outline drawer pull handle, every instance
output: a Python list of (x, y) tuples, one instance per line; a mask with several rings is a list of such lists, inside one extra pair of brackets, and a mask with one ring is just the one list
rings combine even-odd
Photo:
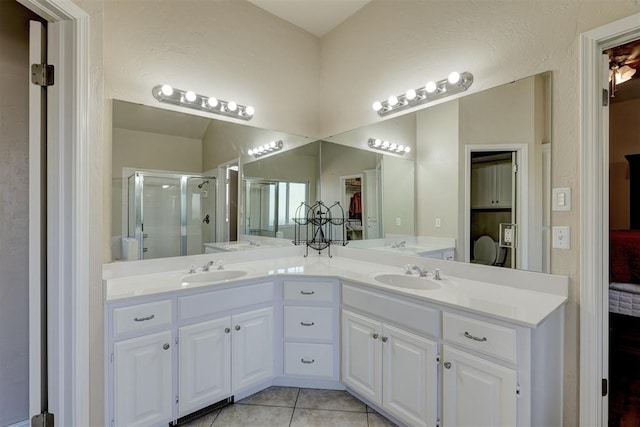
[(155, 319), (155, 315), (153, 314), (151, 315), (146, 317), (138, 318), (139, 317), (134, 318), (134, 321), (139, 322)]
[(465, 330), (464, 335), (465, 337), (473, 340), (483, 342), (487, 341), (487, 338), (485, 337), (481, 337), (481, 338), (470, 334), (466, 331)]
[(311, 364), (315, 362), (315, 359), (307, 360), (306, 360), (303, 358), (301, 358), (301, 362), (305, 364)]
[(383, 336), (381, 339), (383, 343), (386, 343), (388, 341), (388, 337)]
[(166, 342), (163, 346), (164, 351), (165, 350), (168, 350), (170, 347), (171, 346), (167, 343)]
[(303, 295), (313, 295), (316, 293), (313, 291), (308, 292), (306, 291), (302, 291), (302, 290), (299, 292)]
[(309, 323), (301, 322), (299, 323), (303, 326), (312, 326), (316, 323), (313, 322)]
[(451, 368), (451, 364), (450, 362), (446, 362), (445, 361), (444, 366), (446, 369), (450, 369)]
[(378, 338), (379, 336), (379, 334), (375, 333), (371, 335), (373, 336), (372, 337), (374, 340)]

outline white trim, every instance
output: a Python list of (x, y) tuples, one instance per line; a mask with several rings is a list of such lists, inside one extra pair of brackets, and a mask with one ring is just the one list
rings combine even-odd
[[(464, 193), (464, 241), (461, 243), (464, 250), (464, 262), (470, 262), (471, 249), (469, 246), (471, 230), (470, 224), (471, 198), (471, 153), (481, 151), (515, 151), (517, 154), (518, 169), (516, 208), (516, 223), (519, 225), (518, 230), (518, 241), (523, 242), (528, 242), (529, 226), (529, 184), (529, 167), (528, 144), (473, 144), (469, 145), (465, 145), (465, 170)], [(526, 244), (518, 246), (517, 257), (517, 269), (527, 269), (528, 265), (528, 248)]]
[(608, 261), (604, 257), (603, 245), (608, 244), (604, 234), (608, 230), (605, 209), (609, 201), (604, 199), (605, 193), (604, 184), (608, 178), (605, 173), (608, 167), (604, 162), (606, 158), (605, 148), (601, 143), (602, 122), (601, 103), (602, 96), (600, 78), (601, 52), (605, 49), (640, 37), (640, 14), (636, 14), (582, 34), (580, 38), (581, 45), (580, 72), (581, 113), (580, 118), (581, 139), (580, 178), (581, 209), (580, 232), (581, 239), (580, 258), (580, 403), (580, 425), (591, 426), (606, 425), (606, 411), (603, 407), (603, 399), (601, 395), (601, 381), (605, 376), (606, 370), (603, 365), (606, 337), (604, 317), (607, 313), (603, 281)]
[(65, 168), (49, 168), (48, 175), (57, 185), (49, 195), (49, 203), (53, 197), (72, 202), (59, 207), (49, 219), (50, 223), (66, 222), (70, 228), (58, 235), (58, 241), (48, 241), (49, 247), (56, 247), (60, 252), (56, 254), (58, 276), (49, 275), (49, 287), (59, 292), (49, 302), (57, 318), (53, 320), (55, 331), (50, 347), (56, 350), (56, 354), (49, 354), (49, 367), (63, 367), (57, 393), (62, 389), (63, 395), (53, 396), (50, 387), (50, 398), (55, 397), (61, 406), (49, 409), (51, 413), (55, 411), (56, 423), (63, 425), (89, 425), (89, 292), (88, 159), (87, 150), (89, 139), (89, 16), (71, 0), (19, 0), (21, 4), (53, 23), (62, 23), (59, 39), (49, 41), (59, 45), (66, 62), (56, 70), (57, 79), (69, 81), (71, 87), (61, 94), (58, 104), (62, 109), (59, 113), (57, 126), (66, 130), (67, 139), (62, 139), (55, 149), (59, 161), (64, 161)]
[(30, 427), (30, 421), (28, 420), (24, 420), (17, 423), (15, 423), (11, 425), (5, 426), (8, 427)]

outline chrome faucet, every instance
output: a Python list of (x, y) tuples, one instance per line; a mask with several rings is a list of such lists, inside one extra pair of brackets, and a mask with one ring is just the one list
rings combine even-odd
[(260, 241), (254, 240), (248, 240), (250, 246), (259, 246), (261, 245)]
[(434, 272), (434, 280), (441, 280), (440, 269), (441, 268), (436, 268)]
[(428, 273), (429, 272), (425, 269), (421, 269), (420, 267), (414, 265), (410, 268), (418, 272), (420, 277), (427, 277)]
[(395, 242), (391, 244), (391, 248), (396, 248), (405, 247), (406, 241), (401, 241), (399, 242)]
[(211, 266), (215, 265), (218, 267), (215, 269), (219, 270), (223, 270), (224, 269), (222, 260), (212, 260), (214, 261), (210, 261), (202, 267), (202, 271), (209, 271)]
[(216, 261), (209, 261), (209, 262), (205, 264), (202, 268), (202, 271), (209, 271), (211, 266), (213, 266), (215, 262)]

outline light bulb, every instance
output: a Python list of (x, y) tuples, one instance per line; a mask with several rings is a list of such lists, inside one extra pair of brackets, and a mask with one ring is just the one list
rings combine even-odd
[(413, 100), (416, 98), (417, 94), (415, 90), (413, 89), (408, 89), (405, 95), (408, 101), (409, 100)]
[(374, 144), (374, 146), (378, 147), (382, 145), (382, 141), (379, 139), (375, 139)]
[(254, 153), (253, 149), (249, 149), (248, 151), (248, 155), (253, 155)]
[(397, 148), (397, 144), (393, 143), (391, 145), (390, 143), (389, 149), (391, 150), (395, 150)]
[(247, 106), (245, 109), (245, 113), (250, 116), (253, 116), (255, 112), (255, 111), (254, 107), (250, 106)]
[(227, 104), (228, 109), (231, 111), (236, 111), (237, 109), (237, 104), (235, 102), (231, 101)]
[(395, 150), (399, 152), (403, 152), (405, 147), (402, 145), (398, 145), (397, 149)]
[(261, 147), (258, 147), (258, 152), (261, 153), (264, 151), (264, 147), (263, 146), (259, 146)]
[(382, 143), (382, 147), (384, 148), (388, 148), (390, 144), (388, 141), (383, 141)]
[(161, 90), (162, 94), (166, 96), (170, 96), (173, 95), (173, 88), (169, 85), (165, 85), (162, 85)]
[(388, 102), (391, 107), (392, 107), (397, 105), (399, 101), (397, 97), (398, 96), (392, 95), (388, 98)]
[(382, 105), (381, 102), (377, 101), (375, 101), (372, 106), (373, 110), (377, 112), (381, 110), (382, 109)]
[(215, 108), (218, 104), (218, 100), (214, 97), (209, 97), (207, 101), (207, 104), (211, 107)]
[(425, 89), (427, 93), (432, 93), (436, 91), (437, 89), (437, 85), (434, 81), (430, 81), (425, 85)]
[(404, 151), (405, 153), (409, 153), (411, 150), (411, 148), (407, 146), (408, 147), (404, 147)]
[(189, 102), (193, 102), (196, 100), (196, 96), (195, 92), (191, 91), (187, 91), (185, 94), (185, 99)]
[(451, 72), (448, 77), (448, 80), (450, 84), (457, 84), (460, 80), (461, 77), (459, 73), (454, 71), (455, 72)]
[(276, 146), (276, 141), (272, 141), (269, 143), (270, 147), (275, 148)]

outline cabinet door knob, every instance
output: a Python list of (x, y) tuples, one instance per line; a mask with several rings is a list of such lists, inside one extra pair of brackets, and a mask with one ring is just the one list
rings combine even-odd
[(382, 342), (386, 343), (388, 341), (388, 337), (384, 337), (384, 336), (381, 338)]
[(446, 369), (450, 369), (451, 368), (451, 364), (450, 362), (446, 362), (445, 361), (444, 366)]
[(373, 336), (372, 337), (374, 340), (378, 338), (379, 336), (379, 334), (375, 333), (371, 335)]
[(224, 332), (226, 333), (230, 333), (231, 329), (229, 328), (225, 328)]
[(240, 325), (236, 325), (235, 328), (236, 331), (238, 331), (242, 328), (241, 327)]
[(166, 350), (168, 350), (170, 348), (170, 344), (166, 343), (163, 345), (163, 349)]

